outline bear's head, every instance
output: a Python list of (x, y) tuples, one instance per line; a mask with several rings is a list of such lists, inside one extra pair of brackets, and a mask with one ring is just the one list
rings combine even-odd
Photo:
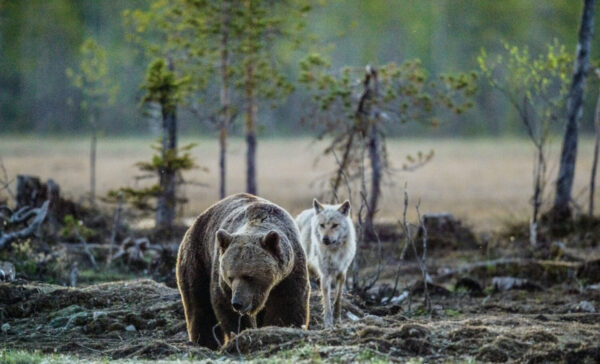
[(221, 228), (216, 235), (216, 240), (218, 248), (220, 265), (219, 270), (219, 286), (223, 289), (228, 288), (231, 292), (231, 303), (233, 310), (243, 315), (254, 316), (263, 309), (272, 288), (283, 279), (289, 258), (286, 250), (282, 248), (281, 236), (273, 230), (263, 235), (230, 234)]

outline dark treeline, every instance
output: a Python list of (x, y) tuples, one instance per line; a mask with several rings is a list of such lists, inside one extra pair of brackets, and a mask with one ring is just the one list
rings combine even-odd
[[(138, 107), (141, 97), (140, 84), (150, 61), (126, 38), (127, 30), (121, 15), (125, 9), (147, 8), (147, 2), (138, 0), (98, 1), (84, 0), (0, 0), (0, 133), (28, 133), (47, 134), (88, 133), (84, 112), (77, 107), (83, 95), (73, 87), (65, 73), (67, 68), (76, 66), (79, 60), (79, 48), (88, 36), (93, 36), (107, 51), (111, 78), (120, 84), (115, 103), (102, 109), (98, 123), (102, 133), (131, 135), (146, 134), (151, 130), (151, 124)], [(402, 0), (329, 0), (318, 6), (309, 14), (308, 31), (318, 39), (320, 49), (327, 49), (334, 66), (362, 67), (367, 64), (381, 64), (418, 58), (432, 75), (477, 69), (477, 56), (483, 48), (490, 54), (503, 50), (503, 42), (528, 47), (532, 53), (543, 52), (554, 39), (565, 45), (569, 53), (574, 54), (582, 2), (560, 0), (544, 1), (509, 0), (500, 2), (469, 0), (441, 0), (433, 2)], [(444, 123), (435, 130), (416, 124), (397, 126), (387, 132), (394, 135), (490, 135), (494, 136), (513, 135), (523, 132), (518, 119), (505, 100), (482, 81), (474, 106), (467, 114)], [(301, 87), (277, 108), (262, 107), (258, 118), (262, 128), (261, 135), (296, 135), (312, 131), (298, 121), (306, 115), (305, 96)], [(179, 128), (187, 133), (215, 133), (214, 125), (193, 113), (181, 109)], [(282, 66), (292, 80), (297, 79), (299, 58), (305, 55), (285, 47), (278, 47), (286, 64)], [(584, 131), (593, 130), (593, 106), (597, 96), (597, 84), (589, 83), (582, 126)], [(600, 56), (600, 47), (593, 47), (592, 60)], [(240, 120), (235, 121), (234, 134), (242, 129)], [(217, 95), (219, 91), (216, 85), (211, 92)]]

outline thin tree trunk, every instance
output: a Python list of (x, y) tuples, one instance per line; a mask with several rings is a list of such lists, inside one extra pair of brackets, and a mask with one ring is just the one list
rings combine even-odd
[(221, 87), (220, 93), (221, 111), (221, 117), (219, 137), (219, 169), (220, 173), (219, 190), (220, 199), (226, 197), (226, 162), (227, 140), (228, 131), (230, 120), (230, 100), (229, 77), (229, 64), (228, 41), (230, 10), (228, 1), (222, 1), (221, 17), (220, 65)]
[(93, 113), (90, 116), (90, 122), (92, 130), (90, 149), (90, 192), (89, 201), (91, 206), (95, 205), (96, 176), (96, 161), (97, 139), (97, 129), (95, 117)]
[(542, 203), (543, 185), (543, 181), (545, 173), (545, 161), (544, 156), (543, 145), (536, 148), (536, 161), (534, 179), (534, 192), (532, 204), (533, 204), (533, 208), (532, 223), (537, 224), (539, 213), (540, 208)]
[[(165, 166), (160, 172), (160, 177), (159, 181), (161, 190), (157, 203), (156, 219), (156, 227), (161, 230), (171, 227), (175, 218), (176, 196), (176, 175), (175, 171), (171, 166), (170, 160), (176, 156), (177, 140), (177, 128), (176, 107), (166, 107), (161, 104), (163, 121), (162, 126), (162, 156)], [(173, 72), (173, 65), (169, 61), (169, 70)]]
[[(595, 183), (600, 145), (600, 97), (599, 95), (597, 102), (595, 113), (594, 123), (595, 131), (595, 140), (593, 160), (590, 182), (589, 203), (589, 210), (588, 212), (589, 216), (593, 216), (594, 212)], [(596, 69), (596, 74), (600, 79), (600, 69)]]
[(560, 165), (557, 181), (556, 194), (553, 209), (553, 214), (555, 218), (560, 220), (570, 217), (571, 210), (570, 203), (576, 162), (578, 138), (578, 121), (581, 116), (582, 112), (583, 97), (586, 75), (589, 63), (591, 41), (593, 30), (593, 20), (595, 0), (584, 0), (584, 4), (579, 34), (575, 67), (572, 82), (567, 108), (567, 115), (568, 119), (562, 146)]
[(246, 162), (246, 192), (253, 194), (257, 194), (256, 172), (256, 150), (257, 146), (256, 133), (256, 119), (257, 107), (254, 92), (254, 65), (249, 61), (245, 71), (246, 83), (245, 88), (246, 110), (246, 141), (247, 145)]
[(337, 192), (342, 181), (342, 178), (347, 171), (346, 171), (350, 158), (350, 153), (352, 149), (355, 132), (354, 130), (351, 130), (344, 148), (342, 159), (339, 163), (337, 169), (335, 178), (332, 187), (332, 197), (331, 204), (336, 203)]
[(380, 191), (382, 172), (382, 168), (380, 154), (380, 137), (378, 128), (376, 123), (373, 123), (370, 129), (368, 145), (369, 157), (371, 165), (371, 192), (369, 198), (369, 204), (366, 219), (366, 233), (373, 235), (374, 231), (374, 222), (373, 224), (374, 217), (377, 211), (379, 196), (380, 198)]

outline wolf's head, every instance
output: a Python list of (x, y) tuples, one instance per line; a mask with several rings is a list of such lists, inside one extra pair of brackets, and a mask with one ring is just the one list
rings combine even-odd
[(345, 242), (351, 232), (352, 227), (349, 217), (350, 211), (351, 209), (349, 201), (346, 201), (340, 205), (330, 205), (322, 204), (315, 198), (313, 202), (315, 213), (313, 220), (313, 230), (321, 243), (327, 246), (333, 246)]

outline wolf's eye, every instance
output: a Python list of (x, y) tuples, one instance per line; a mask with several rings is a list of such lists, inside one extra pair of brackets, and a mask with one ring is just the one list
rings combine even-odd
[(234, 278), (231, 276), (229, 277), (228, 278), (229, 282), (233, 282)]
[(321, 229), (322, 228), (325, 228), (325, 225), (324, 224), (320, 224)]
[(336, 228), (338, 225), (339, 224), (334, 224), (333, 223), (332, 228)]

